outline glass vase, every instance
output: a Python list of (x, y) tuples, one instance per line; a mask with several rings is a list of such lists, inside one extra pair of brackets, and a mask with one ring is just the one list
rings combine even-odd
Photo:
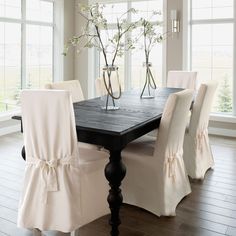
[(102, 104), (101, 108), (104, 110), (118, 110), (119, 108), (119, 99), (121, 96), (121, 87), (119, 79), (118, 67), (117, 66), (109, 65), (110, 66), (105, 66), (103, 67), (102, 86), (101, 86), (103, 89), (101, 97), (102, 103)]
[(143, 69), (145, 70), (144, 75), (144, 79), (145, 79), (143, 88), (142, 88), (140, 97), (146, 99), (154, 98), (155, 96), (155, 91), (157, 87), (151, 70), (152, 64), (151, 62), (144, 62), (143, 65)]

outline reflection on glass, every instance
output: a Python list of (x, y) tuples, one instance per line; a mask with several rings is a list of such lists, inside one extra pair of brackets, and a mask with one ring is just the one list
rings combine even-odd
[(42, 87), (46, 83), (50, 83), (52, 80), (52, 65), (53, 58), (52, 60), (53, 51), (52, 53), (53, 47), (53, 31), (51, 27), (44, 26), (28, 25), (26, 29), (26, 86), (29, 88), (38, 88)]
[(19, 94), (21, 87), (21, 25), (16, 23), (4, 23), (0, 22), (0, 112), (7, 111), (15, 108), (19, 101)]

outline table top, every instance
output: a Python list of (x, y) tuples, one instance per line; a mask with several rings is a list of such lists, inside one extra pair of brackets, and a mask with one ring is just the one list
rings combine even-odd
[(106, 111), (101, 109), (102, 100), (98, 98), (82, 101), (74, 104), (74, 108), (77, 132), (79, 141), (102, 145), (115, 146), (113, 145), (124, 146), (129, 142), (145, 134), (158, 127), (167, 98), (172, 93), (178, 92), (182, 90), (177, 88), (158, 88), (154, 99), (140, 99), (138, 91), (124, 92), (119, 100), (120, 109), (115, 111)]
[[(101, 145), (110, 150), (118, 149), (122, 149), (130, 142), (153, 130), (159, 126), (163, 110), (168, 97), (172, 93), (178, 92), (184, 89), (174, 88), (158, 88), (156, 91), (155, 98), (149, 99), (141, 99), (139, 93), (135, 91), (124, 92), (119, 100), (120, 109), (113, 111), (106, 111), (101, 109), (102, 102), (100, 98), (96, 98), (82, 101), (74, 104), (75, 119), (78, 141), (99, 145)], [(21, 120), (21, 116), (16, 116), (12, 118)]]

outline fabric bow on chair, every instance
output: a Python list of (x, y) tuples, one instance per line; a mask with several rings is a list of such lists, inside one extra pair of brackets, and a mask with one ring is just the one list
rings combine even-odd
[(174, 183), (175, 181), (176, 176), (177, 160), (182, 158), (183, 154), (183, 153), (182, 149), (181, 151), (175, 153), (167, 157), (167, 161), (166, 165), (168, 170), (168, 175), (170, 179), (171, 177)]

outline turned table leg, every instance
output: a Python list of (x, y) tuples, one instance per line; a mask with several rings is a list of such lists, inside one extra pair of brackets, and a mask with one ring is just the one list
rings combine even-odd
[(105, 174), (106, 178), (109, 182), (110, 187), (108, 198), (107, 198), (111, 212), (111, 217), (109, 221), (109, 225), (110, 224), (112, 228), (111, 233), (112, 236), (118, 236), (119, 232), (118, 228), (121, 222), (119, 217), (119, 213), (120, 209), (123, 199), (120, 187), (121, 183), (121, 182), (124, 178), (126, 173), (126, 169), (121, 159), (121, 150), (117, 151), (110, 151), (110, 159), (108, 164), (106, 165), (105, 170)]
[(26, 160), (25, 150), (25, 146), (22, 147), (21, 155), (24, 160)]

